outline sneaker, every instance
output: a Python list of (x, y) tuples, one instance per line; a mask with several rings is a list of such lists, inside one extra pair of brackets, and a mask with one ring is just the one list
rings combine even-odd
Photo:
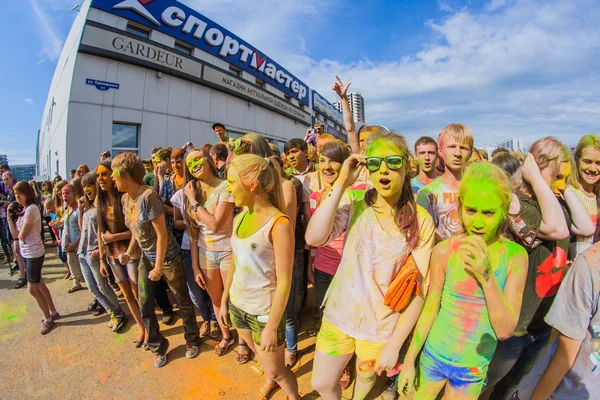
[(109, 320), (108, 325), (107, 323), (108, 328), (112, 329), (114, 325), (116, 317), (111, 316), (111, 318)]
[(199, 330), (199, 334), (201, 338), (204, 337), (205, 337), (209, 334), (210, 330), (210, 325), (208, 321), (202, 321)]
[(193, 346), (187, 345), (186, 348), (186, 352), (185, 354), (186, 358), (193, 358), (198, 354), (199, 350), (199, 346)]
[(114, 331), (112, 332), (117, 332), (124, 326), (125, 326), (128, 320), (126, 316), (124, 314), (120, 314), (122, 315), (116, 317), (114, 321), (114, 325), (112, 329)]
[(40, 331), (40, 333), (44, 335), (48, 333), (53, 329), (54, 325), (55, 324), (53, 319), (49, 319), (51, 320), (44, 320), (42, 323), (42, 327)]
[(161, 354), (163, 355), (156, 355), (155, 357), (154, 366), (158, 368), (159, 368), (165, 365), (167, 361), (167, 357), (166, 354)]
[(215, 321), (211, 321), (210, 324), (210, 331), (208, 335), (210, 338), (214, 339), (218, 339), (221, 335), (221, 331), (219, 326), (217, 322)]
[(163, 324), (168, 325), (173, 325), (175, 321), (175, 316), (173, 311), (169, 311), (171, 312), (163, 312), (162, 321)]

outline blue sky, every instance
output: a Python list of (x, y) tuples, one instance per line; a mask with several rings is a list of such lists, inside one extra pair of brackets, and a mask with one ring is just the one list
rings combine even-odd
[[(244, 1), (240, 0), (184, 0), (188, 4), (265, 52), (331, 101), (337, 100), (330, 88), (336, 73), (346, 82), (353, 81), (351, 89), (362, 93), (366, 101), (366, 122), (383, 124), (406, 135), (410, 143), (423, 134), (434, 136), (449, 122), (463, 122), (473, 129), (477, 145), (493, 144), (512, 136), (523, 136), (527, 144), (544, 135), (555, 135), (568, 144), (575, 144), (583, 133), (599, 132), (600, 86), (597, 70), (600, 63), (600, 10), (595, 0), (560, 1), (556, 0), (415, 1), (285, 0)], [(76, 13), (69, 9), (82, 0), (5, 0), (2, 15), (0, 53), (8, 60), (0, 64), (3, 90), (0, 94), (0, 154), (7, 154), (11, 164), (34, 163), (36, 137), (53, 72), (65, 38)]]

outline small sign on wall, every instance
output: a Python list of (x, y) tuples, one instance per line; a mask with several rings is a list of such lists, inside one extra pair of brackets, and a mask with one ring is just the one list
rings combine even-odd
[(112, 88), (113, 89), (119, 89), (120, 84), (92, 79), (87, 78), (86, 80), (86, 84), (95, 86), (98, 90), (102, 91), (106, 91)]

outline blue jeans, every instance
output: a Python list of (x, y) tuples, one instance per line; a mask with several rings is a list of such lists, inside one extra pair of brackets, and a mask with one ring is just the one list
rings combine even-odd
[(100, 274), (100, 259), (91, 259), (88, 254), (82, 254), (84, 253), (78, 255), (82, 273), (89, 290), (92, 294), (107, 311), (112, 316), (119, 316), (123, 314), (117, 298), (114, 292), (108, 283), (107, 279)]
[(0, 218), (0, 242), (5, 256), (12, 256), (12, 250), (10, 241), (9, 236), (10, 238), (9, 231), (8, 222), (6, 218)]
[(194, 273), (191, 262), (191, 254), (189, 250), (182, 249), (181, 252), (182, 258), (185, 266), (187, 283), (189, 294), (193, 303), (198, 310), (200, 315), (204, 321), (212, 321), (216, 322), (216, 317), (213, 309), (211, 300), (207, 292), (197, 284), (194, 278)]
[(297, 348), (299, 325), (299, 317), (303, 306), (307, 281), (307, 270), (304, 261), (304, 249), (296, 249), (294, 253), (294, 259), (292, 280), (292, 284), (285, 312), (286, 324), (286, 329), (285, 334), (287, 351), (291, 353), (297, 352)]
[(551, 327), (545, 331), (535, 335), (529, 334), (519, 337), (512, 337), (504, 341), (499, 341), (493, 358), (489, 366), (488, 373), (484, 389), (495, 385), (494, 389), (490, 396), (490, 400), (506, 400), (511, 399), (513, 395), (517, 390), (521, 380), (534, 366), (538, 358), (545, 348), (549, 340), (551, 332)]

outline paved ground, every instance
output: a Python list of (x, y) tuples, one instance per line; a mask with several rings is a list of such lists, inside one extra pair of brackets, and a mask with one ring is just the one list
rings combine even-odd
[[(70, 282), (63, 279), (65, 272), (52, 248), (48, 248), (43, 274), (51, 292), (58, 310), (62, 316), (52, 332), (44, 336), (39, 333), (41, 313), (26, 288), (14, 290), (15, 277), (10, 277), (7, 266), (0, 266), (0, 346), (3, 358), (0, 364), (0, 399), (98, 399), (255, 399), (258, 388), (263, 384), (264, 378), (256, 370), (256, 362), (240, 366), (236, 363), (235, 354), (231, 349), (224, 357), (217, 357), (212, 350), (217, 342), (211, 339), (205, 340), (196, 359), (186, 360), (182, 325), (180, 319), (172, 326), (161, 325), (161, 329), (171, 342), (167, 365), (160, 369), (154, 368), (151, 353), (135, 348), (133, 342), (139, 330), (131, 321), (118, 335), (107, 328), (108, 316), (93, 317), (87, 311), (87, 305), (92, 299), (88, 290), (67, 294)], [(319, 398), (310, 385), (315, 338), (308, 337), (306, 330), (313, 322), (314, 304), (306, 309), (300, 336), (301, 359), (293, 369), (299, 381), (301, 394), (307, 399)], [(272, 399), (286, 399), (285, 394), (279, 389)], [(377, 398), (382, 389), (377, 389), (370, 398)], [(350, 388), (344, 392), (344, 398), (351, 398)], [(311, 291), (309, 298), (314, 299)]]

